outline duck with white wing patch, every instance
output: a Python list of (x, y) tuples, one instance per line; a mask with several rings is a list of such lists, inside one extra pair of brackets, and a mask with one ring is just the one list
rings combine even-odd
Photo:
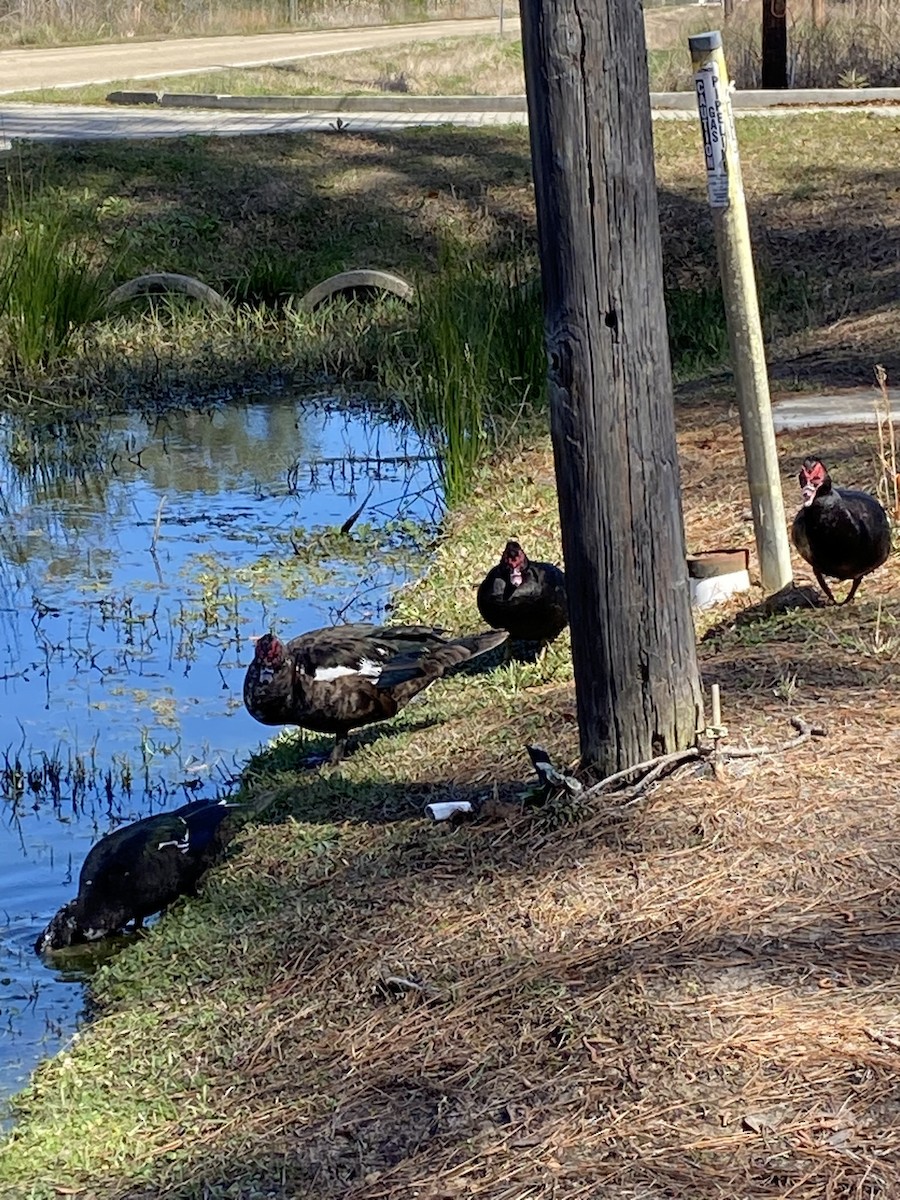
[(254, 657), (245, 675), (244, 702), (249, 713), (264, 725), (294, 724), (315, 732), (335, 734), (336, 741), (330, 762), (340, 762), (350, 730), (394, 717), (408, 702), (451, 668), (501, 645), (508, 635), (505, 631), (486, 632), (452, 639), (439, 627), (403, 625), (381, 626), (360, 623), (314, 630), (284, 643), (270, 632), (257, 641)]

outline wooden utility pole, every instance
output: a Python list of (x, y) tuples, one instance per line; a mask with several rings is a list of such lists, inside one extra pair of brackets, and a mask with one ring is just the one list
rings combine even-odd
[(812, 0), (812, 23), (815, 28), (822, 28), (826, 23), (825, 0)]
[(730, 18), (734, 15), (734, 0), (723, 0), (723, 16), (726, 20)]
[(787, 26), (787, 0), (762, 0), (762, 59), (761, 82), (763, 89), (786, 89), (788, 85)]
[(582, 762), (604, 774), (693, 743), (702, 709), (685, 555), (671, 370), (666, 323), (644, 27), (640, 0), (520, 0), (527, 94), (542, 271), (552, 433), (562, 528)]

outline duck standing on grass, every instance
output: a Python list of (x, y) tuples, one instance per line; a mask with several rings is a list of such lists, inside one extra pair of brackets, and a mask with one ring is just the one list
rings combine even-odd
[(498, 564), (490, 570), (478, 588), (477, 603), (480, 614), (492, 627), (507, 630), (512, 639), (547, 644), (559, 635), (568, 623), (567, 599), (564, 572), (553, 564), (529, 561), (518, 541), (508, 541)]
[(488, 632), (452, 639), (441, 628), (425, 626), (375, 626), (361, 623), (314, 630), (285, 643), (270, 633), (259, 638), (244, 683), (244, 702), (249, 714), (264, 725), (294, 724), (319, 733), (333, 733), (337, 739), (329, 761), (339, 762), (346, 748), (346, 739), (351, 730), (390, 718), (449, 669), (489, 651), (507, 639), (506, 632)]
[(886, 511), (874, 496), (866, 492), (835, 487), (825, 466), (819, 459), (807, 457), (798, 473), (803, 503), (793, 522), (792, 539), (797, 550), (812, 567), (817, 581), (831, 603), (838, 603), (824, 577), (854, 581), (843, 603), (851, 603), (862, 579), (885, 562), (891, 550), (891, 529)]
[(196, 800), (176, 810), (147, 817), (108, 833), (87, 853), (80, 875), (78, 895), (58, 911), (35, 942), (36, 953), (96, 940), (120, 930), (131, 921), (139, 929), (145, 919), (175, 901), (179, 896), (193, 892), (206, 869), (215, 861), (238, 828), (230, 819), (235, 813), (258, 815), (274, 798), (268, 792), (249, 804), (235, 804), (220, 800)]

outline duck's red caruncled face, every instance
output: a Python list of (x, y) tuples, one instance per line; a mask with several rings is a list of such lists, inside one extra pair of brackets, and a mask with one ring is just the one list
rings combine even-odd
[(523, 572), (527, 563), (526, 557), (520, 545), (516, 542), (510, 541), (506, 547), (501, 561), (508, 571), (511, 584), (516, 587), (522, 584)]
[(809, 507), (814, 501), (819, 489), (825, 481), (827, 472), (821, 462), (816, 461), (802, 467), (798, 475), (804, 507)]
[(258, 639), (254, 653), (255, 659), (260, 663), (275, 667), (279, 665), (283, 658), (283, 647), (279, 639), (272, 634), (266, 634)]

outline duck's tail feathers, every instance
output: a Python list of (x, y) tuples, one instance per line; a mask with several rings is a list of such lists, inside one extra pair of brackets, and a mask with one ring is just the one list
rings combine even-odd
[(395, 656), (386, 665), (377, 682), (378, 690), (389, 690), (395, 693), (396, 698), (403, 703), (451, 669), (492, 650), (507, 640), (509, 634), (504, 630), (495, 630), (487, 632), (460, 637), (433, 648), (424, 653), (420, 651)]
[(215, 840), (218, 845), (223, 846), (229, 842), (246, 823), (259, 817), (282, 795), (282, 791), (271, 789), (252, 794), (245, 799), (235, 799), (228, 796), (210, 804), (209, 808), (214, 812), (218, 810), (218, 818), (210, 828), (210, 840)]

